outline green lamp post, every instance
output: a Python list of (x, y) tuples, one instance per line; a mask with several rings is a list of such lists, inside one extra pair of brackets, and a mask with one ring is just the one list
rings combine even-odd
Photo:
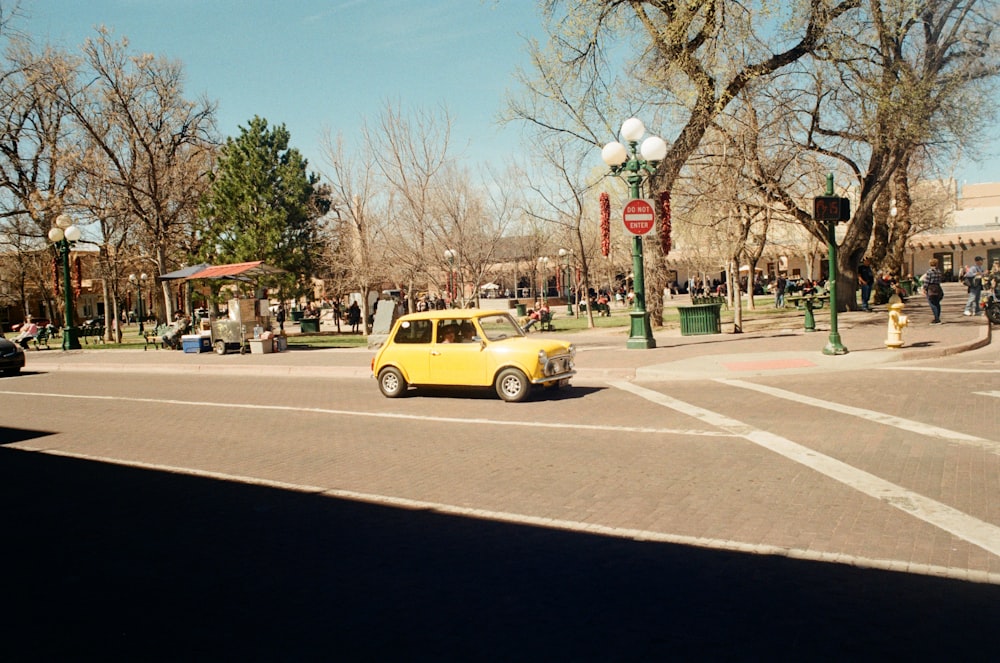
[(138, 331), (140, 334), (144, 332), (144, 310), (142, 296), (142, 285), (146, 282), (148, 278), (147, 274), (143, 273), (138, 277), (133, 273), (128, 276), (128, 281), (137, 287), (137, 309), (136, 311), (138, 323)]
[(574, 313), (572, 303), (572, 296), (570, 284), (571, 271), (569, 263), (571, 255), (571, 252), (561, 247), (557, 253), (562, 261), (564, 278), (563, 279), (565, 295), (567, 300), (567, 315), (572, 316)]
[(448, 283), (447, 288), (448, 296), (450, 300), (449, 304), (451, 307), (455, 307), (456, 292), (457, 288), (454, 265), (457, 254), (453, 249), (446, 249), (443, 254), (445, 259), (448, 264)]
[(64, 322), (62, 340), (62, 350), (81, 349), (79, 338), (79, 331), (73, 324), (73, 308), (72, 291), (69, 262), (69, 256), (71, 245), (80, 239), (82, 234), (67, 215), (61, 213), (56, 220), (56, 226), (49, 231), (48, 237), (55, 245), (61, 257), (64, 285)]
[(548, 266), (551, 260), (546, 256), (538, 257), (539, 281), (539, 297), (542, 304), (547, 306), (547, 290)]
[[(613, 175), (625, 174), (632, 200), (640, 200), (640, 188), (644, 178), (655, 173), (657, 166), (666, 157), (667, 145), (663, 139), (651, 134), (639, 143), (646, 131), (642, 122), (636, 118), (630, 118), (622, 124), (620, 135), (628, 143), (628, 147), (617, 141), (606, 144), (602, 150), (602, 159), (610, 168)], [(631, 322), (627, 349), (650, 349), (656, 346), (645, 301), (644, 266), (641, 234), (634, 234), (632, 242), (634, 303), (630, 312)]]

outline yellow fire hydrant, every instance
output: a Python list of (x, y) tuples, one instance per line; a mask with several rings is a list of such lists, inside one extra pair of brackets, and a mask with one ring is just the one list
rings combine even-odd
[(908, 325), (908, 317), (901, 313), (905, 305), (897, 295), (893, 295), (890, 299), (888, 304), (889, 314), (887, 333), (885, 344), (888, 348), (899, 348), (903, 345), (902, 334), (902, 329)]

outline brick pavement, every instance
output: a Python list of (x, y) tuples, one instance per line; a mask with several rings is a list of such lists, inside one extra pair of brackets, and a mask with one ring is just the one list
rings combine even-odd
[[(83, 472), (64, 459), (67, 494), (88, 497), (103, 486), (112, 486), (101, 515), (123, 518), (113, 532), (126, 531), (161, 510), (167, 522), (183, 533), (165, 558), (180, 558), (192, 548), (250, 564), (246, 552), (271, 542), (242, 539), (240, 533), (278, 530), (280, 543), (300, 535), (288, 523), (308, 522), (310, 531), (337, 533), (304, 566), (299, 546), (293, 564), (270, 552), (264, 567), (234, 570), (233, 585), (280, 571), (284, 586), (327, 587), (315, 579), (329, 573), (331, 558), (344, 564), (344, 577), (364, 579), (349, 596), (370, 596), (373, 585), (380, 590), (371, 605), (410, 605), (414, 555), (427, 560), (426, 550), (461, 552), (441, 560), (439, 573), (428, 573), (436, 596), (464, 562), (483, 560), (445, 590), (448, 599), (421, 605), (416, 615), (391, 615), (395, 633), (410, 623), (409, 640), (444, 629), (482, 632), (462, 619), (497, 610), (485, 601), (468, 608), (468, 586), (484, 597), (511, 597), (511, 581), (527, 578), (508, 603), (531, 618), (516, 623), (523, 633), (539, 622), (550, 632), (553, 618), (570, 605), (601, 605), (603, 614), (620, 615), (621, 632), (609, 629), (616, 650), (600, 650), (602, 660), (656, 658), (649, 651), (705, 657), (705, 643), (715, 642), (724, 627), (737, 657), (770, 642), (790, 642), (786, 657), (804, 657), (802, 638), (813, 657), (841, 653), (846, 632), (870, 658), (956, 655), (980, 652), (996, 614), (996, 585), (943, 582), (930, 566), (996, 570), (996, 561), (929, 524), (912, 521), (901, 512), (744, 443), (725, 438), (725, 454), (698, 438), (655, 448), (615, 449), (615, 464), (663, 468), (655, 478), (615, 480), (617, 466), (597, 466), (601, 479), (568, 477), (581, 444), (545, 448), (547, 464), (525, 461), (543, 449), (526, 441), (507, 470), (520, 479), (492, 502), (476, 497), (485, 507), (533, 514), (542, 498), (530, 490), (564, 481), (564, 493), (542, 515), (613, 524), (707, 539), (728, 536), (728, 550), (769, 545), (813, 552), (817, 560), (844, 561), (836, 551), (859, 548), (873, 557), (899, 561), (899, 571), (924, 566), (925, 575), (880, 573), (843, 564), (815, 564), (774, 555), (739, 555), (692, 546), (652, 546), (648, 542), (464, 518), (448, 520), (448, 528), (465, 528), (459, 537), (438, 530), (443, 515), (430, 509), (388, 510), (349, 500), (309, 500), (288, 492), (258, 497), (261, 488), (161, 474), (154, 489), (166, 484), (162, 496), (132, 470), (102, 467)], [(945, 301), (944, 325), (932, 326), (925, 302), (913, 297), (902, 351), (885, 349), (886, 314), (842, 313), (839, 332), (850, 353), (834, 358), (821, 354), (828, 337), (827, 315), (817, 315), (818, 332), (804, 333), (800, 317), (743, 333), (684, 337), (675, 330), (658, 331), (654, 350), (626, 350), (623, 329), (567, 335), (579, 346), (580, 381), (622, 377), (646, 380), (797, 374), (821, 376), (825, 371), (958, 353), (990, 341), (986, 321), (961, 317), (962, 291), (952, 286)], [(938, 456), (913, 442), (878, 446), (882, 438), (865, 438), (871, 424), (860, 420), (839, 423), (839, 437), (814, 445), (817, 451), (943, 501), (989, 522), (996, 522), (989, 492), (967, 495), (970, 473), (989, 474), (981, 453), (950, 443)], [(368, 377), (368, 350), (298, 350), (278, 355), (188, 355), (174, 351), (54, 351), (30, 354), (28, 370), (190, 371), (214, 375), (239, 374)], [(19, 501), (31, 486), (47, 497), (54, 465), (27, 456), (4, 479)], [(427, 497), (461, 504), (436, 481), (432, 457), (425, 472), (398, 458), (399, 474), (421, 477), (433, 489)], [(754, 417), (767, 415), (750, 392), (727, 412), (750, 425), (766, 426)], [(322, 627), (350, 623), (358, 608), (344, 603), (344, 584), (328, 583), (338, 590), (328, 604), (346, 606), (335, 620), (324, 610)], [(725, 411), (715, 397), (717, 385), (691, 385), (684, 400)], [(582, 608), (554, 639), (576, 642), (594, 615)], [(135, 558), (124, 545), (107, 545), (109, 568), (129, 568)], [(44, 562), (32, 577), (45, 578), (62, 560), (42, 557), (54, 544), (22, 558)], [(815, 419), (803, 414), (784, 435), (805, 442)], [(277, 623), (309, 623), (311, 610), (286, 616), (262, 613)], [(86, 521), (86, 513), (67, 512), (66, 501), (52, 500), (69, 525)], [(226, 493), (216, 503), (227, 508), (203, 509), (206, 490)], [(119, 500), (122, 480), (147, 501)], [(382, 483), (397, 473), (388, 466), (369, 463)], [(670, 634), (661, 644), (634, 638), (636, 632)], [(277, 591), (273, 599), (256, 607), (296, 605)], [(937, 649), (915, 644), (914, 634), (937, 637)], [(422, 615), (447, 615), (442, 626), (413, 619)], [(217, 578), (188, 579), (192, 594)], [(477, 463), (482, 473), (501, 473), (504, 465)], [(54, 532), (50, 522), (25, 517), (19, 525), (26, 532), (35, 520)], [(409, 528), (426, 545), (398, 540)], [(134, 539), (142, 542), (164, 528), (151, 526)], [(802, 390), (818, 397), (820, 388), (813, 379)], [(230, 525), (234, 534), (223, 538), (213, 533)], [(603, 394), (597, 389), (587, 400), (600, 405)], [(387, 552), (399, 550), (394, 564), (383, 561)], [(780, 520), (773, 515), (777, 504), (787, 505)], [(233, 515), (245, 512), (247, 521), (233, 525)], [(479, 408), (505, 407), (489, 398)], [(285, 509), (275, 507), (277, 499), (295, 501)], [(435, 453), (455, 458), (443, 444)], [(409, 493), (381, 485), (389, 495)], [(219, 523), (199, 521), (223, 513)], [(564, 588), (545, 581), (566, 578)], [(634, 649), (621, 649), (623, 642), (639, 642)], [(569, 658), (584, 659), (586, 646)], [(539, 554), (552, 547), (550, 563)], [(386, 581), (386, 569), (402, 569)], [(539, 472), (533, 482), (523, 467)], [(45, 595), (32, 587), (23, 596)], [(478, 475), (459, 473), (471, 484)], [(935, 629), (912, 628), (933, 621)], [(372, 628), (372, 642), (385, 630)], [(484, 477), (478, 491), (490, 492)], [(208, 560), (196, 568), (216, 569)], [(577, 559), (580, 571), (566, 569)], [(101, 575), (92, 584), (103, 589)]]

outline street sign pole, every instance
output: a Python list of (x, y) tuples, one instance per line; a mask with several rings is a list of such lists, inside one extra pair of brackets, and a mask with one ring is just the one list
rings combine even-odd
[[(626, 345), (627, 349), (651, 349), (656, 347), (656, 342), (653, 336), (650, 320), (645, 301), (644, 268), (642, 234), (633, 234), (632, 245), (633, 271), (633, 288), (634, 298), (633, 307), (630, 313), (630, 334)], [(629, 217), (633, 215), (644, 216), (647, 212), (643, 205), (649, 208), (648, 212), (652, 213), (652, 206), (647, 202), (640, 199), (639, 186), (642, 176), (632, 173), (628, 178), (631, 200), (626, 204), (623, 219), (628, 229), (630, 224)], [(642, 220), (631, 226), (640, 230)], [(630, 213), (630, 206), (634, 207)], [(648, 227), (652, 227), (651, 220)]]
[(831, 327), (827, 345), (823, 348), (823, 353), (827, 355), (843, 355), (848, 353), (848, 349), (842, 344), (838, 329), (837, 312), (837, 261), (836, 226), (839, 221), (849, 221), (849, 201), (845, 198), (834, 198), (834, 175), (830, 173), (827, 177), (825, 197), (816, 199), (814, 203), (814, 216), (818, 220), (824, 220), (827, 224), (828, 257), (829, 271), (828, 277), (830, 301), (830, 321)]

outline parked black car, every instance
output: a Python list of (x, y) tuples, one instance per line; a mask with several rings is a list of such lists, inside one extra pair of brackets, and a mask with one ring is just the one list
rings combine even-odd
[(25, 354), (21, 347), (9, 340), (5, 338), (2, 332), (0, 332), (0, 372), (4, 375), (17, 375), (25, 365)]

